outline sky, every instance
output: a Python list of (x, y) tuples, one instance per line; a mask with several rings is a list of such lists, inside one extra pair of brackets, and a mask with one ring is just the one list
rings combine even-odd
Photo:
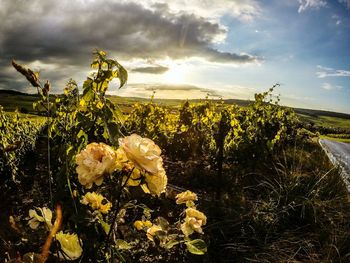
[(109, 90), (110, 94), (150, 98), (155, 90), (155, 98), (176, 98), (187, 99), (208, 97), (213, 98), (254, 99), (254, 93), (265, 91), (276, 83), (282, 84), (274, 93), (280, 94), (281, 104), (296, 107), (327, 110), (350, 113), (350, 0), (171, 0), (59, 0), (0, 0), (0, 89), (11, 89), (31, 93), (37, 92), (11, 66), (12, 59), (40, 72), (41, 78), (50, 80), (53, 86), (53, 92), (60, 93), (71, 77), (81, 85), (91, 71), (92, 52), (97, 48), (106, 51), (107, 55), (118, 60), (129, 72), (128, 84), (120, 90), (113, 84)]

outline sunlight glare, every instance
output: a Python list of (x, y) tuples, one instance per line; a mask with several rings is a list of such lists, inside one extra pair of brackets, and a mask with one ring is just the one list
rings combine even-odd
[(162, 75), (162, 79), (164, 83), (171, 84), (180, 84), (184, 82), (186, 75), (186, 69), (184, 65), (176, 63), (173, 63), (169, 65), (169, 70)]

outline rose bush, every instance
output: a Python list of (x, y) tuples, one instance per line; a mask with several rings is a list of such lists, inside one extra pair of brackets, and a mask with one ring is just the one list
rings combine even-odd
[[(56, 193), (50, 195), (52, 202), (62, 203), (63, 211), (56, 213), (56, 219), (52, 227), (52, 211), (45, 208), (29, 211), (29, 226), (34, 229), (44, 222), (48, 229), (38, 228), (47, 238), (42, 254), (46, 253), (49, 257), (55, 256), (67, 260), (79, 260), (83, 262), (125, 262), (125, 257), (137, 260), (137, 256), (159, 259), (166, 254), (170, 256), (175, 253), (169, 251), (178, 244), (185, 243), (188, 250), (195, 254), (205, 253), (205, 249), (199, 248), (193, 251), (190, 238), (182, 233), (179, 220), (176, 214), (169, 216), (171, 220), (162, 217), (158, 204), (164, 204), (163, 199), (153, 203), (152, 198), (164, 198), (168, 180), (163, 164), (160, 147), (150, 139), (134, 134), (117, 139), (122, 133), (121, 115), (116, 106), (106, 96), (108, 85), (114, 78), (118, 78), (122, 87), (127, 80), (127, 72), (117, 61), (106, 58), (106, 54), (98, 50), (91, 66), (96, 69), (86, 80), (83, 85), (83, 93), (79, 92), (77, 84), (72, 80), (68, 82), (63, 95), (58, 97), (51, 103), (46, 86), (42, 88), (38, 77), (38, 90), (40, 99), (36, 105), (37, 109), (42, 109), (51, 117), (48, 129), (48, 144), (53, 143), (51, 149), (58, 157), (49, 174), (50, 186), (50, 194), (52, 185)], [(184, 193), (178, 197), (178, 204), (194, 205), (197, 198), (195, 194)], [(200, 223), (200, 227), (206, 223), (206, 219), (193, 216), (198, 222), (190, 224), (198, 233), (202, 233), (196, 226)], [(52, 241), (55, 242), (56, 251), (50, 255), (49, 252)], [(142, 196), (142, 191), (138, 191), (137, 186), (149, 195)], [(30, 71), (23, 69), (21, 73)], [(66, 230), (57, 233), (62, 228)], [(184, 249), (181, 245), (177, 249)]]

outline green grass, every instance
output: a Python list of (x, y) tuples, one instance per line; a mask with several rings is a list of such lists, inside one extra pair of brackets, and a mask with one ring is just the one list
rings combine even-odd
[(33, 108), (33, 103), (37, 101), (37, 97), (36, 95), (18, 94), (8, 94), (4, 92), (0, 92), (0, 105), (3, 107), (5, 111), (9, 112), (13, 112), (17, 110), (21, 111), (22, 112), (32, 113), (36, 113), (34, 109)]
[(339, 142), (350, 143), (350, 139), (342, 138), (336, 138), (325, 135), (320, 135), (321, 140), (322, 139), (326, 139), (335, 141)]
[(312, 122), (317, 126), (331, 127), (335, 128), (339, 128), (343, 129), (350, 130), (350, 119), (343, 118), (331, 116), (313, 116), (302, 114), (297, 114), (299, 115), (301, 120), (303, 121)]

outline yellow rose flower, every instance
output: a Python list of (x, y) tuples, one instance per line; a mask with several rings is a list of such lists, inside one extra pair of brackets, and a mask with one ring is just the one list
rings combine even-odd
[(30, 227), (30, 228), (34, 229), (38, 229), (37, 228), (41, 222), (45, 222), (49, 229), (50, 228), (52, 227), (52, 211), (48, 208), (44, 207), (42, 208), (38, 208), (41, 214), (41, 216), (38, 215), (36, 210), (30, 209), (29, 212), (29, 219), (28, 223)]
[(92, 143), (87, 145), (85, 149), (80, 152), (76, 157), (76, 161), (77, 165), (76, 171), (78, 175), (78, 179), (81, 184), (87, 188), (91, 188), (94, 183), (99, 186), (103, 181), (103, 177), (105, 173), (112, 173), (116, 168), (116, 152), (109, 146), (103, 143)]
[(90, 205), (91, 208), (95, 210), (99, 210), (102, 213), (107, 214), (111, 208), (112, 204), (108, 201), (107, 202), (106, 198), (101, 195), (94, 192), (87, 192), (83, 197), (81, 201), (81, 203), (86, 205)]
[(123, 148), (119, 147), (116, 151), (116, 169), (120, 171), (122, 170), (126, 170), (130, 169), (130, 171), (133, 167), (131, 166), (129, 161)]
[(200, 233), (202, 234), (203, 233), (202, 226), (206, 224), (207, 220), (206, 216), (201, 212), (193, 208), (188, 208), (185, 210), (186, 214), (185, 222), (181, 225), (181, 229), (183, 233), (186, 237), (190, 235), (194, 232)]
[[(132, 172), (128, 180), (127, 185), (130, 186), (136, 186), (140, 185), (141, 179), (141, 173), (139, 169), (135, 168), (132, 171)], [(127, 178), (127, 176), (125, 176), (124, 179), (125, 181)]]
[(145, 228), (149, 228), (153, 225), (152, 224), (149, 220), (143, 221), (145, 220), (140, 221), (142, 220), (138, 220), (134, 222), (134, 227), (139, 231), (144, 229)]
[(137, 168), (143, 169), (147, 171), (152, 174), (158, 173), (160, 167), (162, 167), (162, 158), (160, 157), (161, 151), (159, 147), (151, 140), (147, 138), (143, 138), (136, 134), (132, 134), (132, 135), (119, 139), (119, 144), (125, 152), (128, 159), (134, 163)]
[(59, 252), (59, 257), (62, 259), (74, 260), (78, 259), (81, 255), (83, 250), (80, 244), (82, 242), (78, 238), (77, 234), (68, 234), (70, 233), (65, 234), (61, 231), (55, 235), (56, 239), (60, 244), (62, 252)]
[(145, 180), (146, 184), (142, 186), (142, 189), (147, 193), (151, 193), (149, 194), (160, 196), (161, 193), (165, 192), (167, 184), (167, 177), (164, 169), (162, 167), (157, 174), (150, 174), (146, 173), (145, 178)]
[(188, 190), (186, 191), (181, 193), (177, 195), (176, 196), (176, 204), (190, 203), (194, 201), (197, 201), (198, 199), (196, 194)]
[(147, 233), (147, 235), (146, 233), (148, 239), (152, 241), (154, 241), (154, 238), (153, 238), (156, 233), (156, 232), (161, 231), (162, 231), (162, 228), (161, 227), (157, 225), (155, 225), (151, 226), (149, 229), (148, 227)]

